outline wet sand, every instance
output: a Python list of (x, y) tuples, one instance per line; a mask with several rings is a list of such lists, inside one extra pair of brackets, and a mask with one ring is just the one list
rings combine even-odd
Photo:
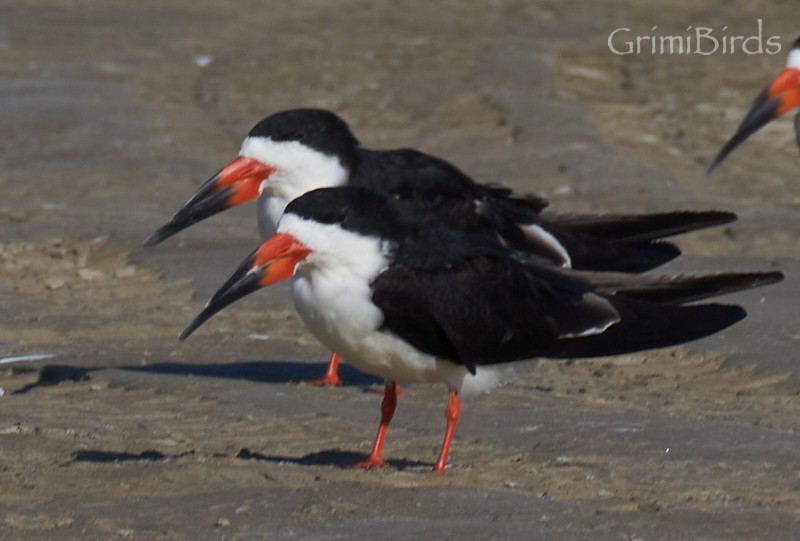
[[(682, 31), (692, 23), (749, 35), (762, 17), (765, 36), (780, 35), (785, 48), (796, 38), (792, 3), (781, 1), (765, 12), (742, 0), (717, 5), (605, 2), (408, 3), (397, 7), (363, 1), (299, 3), (148, 1), (122, 8), (94, 0), (63, 2), (41, 0), (6, 6), (0, 28), (0, 193), (0, 357), (49, 354), (49, 358), (0, 365), (0, 539), (328, 539), (379, 536), (388, 539), (795, 539), (800, 507), (798, 344), (800, 188), (795, 172), (800, 160), (789, 120), (778, 121), (752, 138), (710, 177), (703, 171), (758, 91), (783, 65), (786, 48), (780, 55), (612, 55), (605, 42), (612, 29)], [(687, 255), (664, 271), (781, 269), (788, 277), (782, 284), (724, 299), (747, 307), (749, 319), (714, 337), (681, 347), (589, 362), (541, 362), (530, 375), (495, 392), (466, 401), (445, 476), (429, 475), (443, 431), (444, 388), (424, 385), (405, 387), (386, 445), (387, 469), (365, 472), (343, 468), (366, 457), (379, 417), (378, 381), (346, 368), (341, 389), (318, 389), (294, 383), (320, 375), (328, 353), (303, 329), (282, 286), (250, 297), (222, 313), (184, 344), (175, 336), (258, 239), (252, 204), (213, 218), (151, 250), (139, 247), (142, 239), (170, 216), (197, 186), (236, 154), (241, 137), (262, 116), (297, 105), (325, 107), (341, 113), (368, 147), (412, 146), (449, 158), (475, 177), (546, 195), (554, 211), (642, 211), (719, 208), (738, 212), (739, 223), (679, 239)]]

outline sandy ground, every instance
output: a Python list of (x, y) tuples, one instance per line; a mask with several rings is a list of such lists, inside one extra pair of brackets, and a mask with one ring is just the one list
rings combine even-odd
[[(797, 368), (800, 192), (796, 169), (800, 162), (789, 120), (778, 122), (753, 138), (711, 177), (703, 171), (758, 90), (781, 66), (786, 55), (611, 55), (605, 42), (617, 27), (679, 33), (692, 24), (749, 36), (763, 17), (765, 36), (780, 35), (785, 47), (797, 36), (795, 2), (778, 1), (767, 12), (749, 2), (624, 2), (405, 2), (280, 2), (34, 0), (5, 3), (0, 28), (0, 302), (0, 358), (42, 354), (40, 360), (0, 365), (0, 540), (66, 539), (423, 539), (796, 539), (800, 518), (800, 403)], [(365, 457), (377, 423), (380, 398), (373, 380), (346, 368), (341, 389), (318, 389), (292, 383), (320, 375), (327, 354), (303, 329), (282, 288), (250, 297), (216, 318), (184, 344), (175, 335), (257, 241), (252, 205), (219, 216), (151, 250), (141, 249), (140, 241), (171, 215), (195, 187), (235, 155), (242, 136), (261, 117), (284, 108), (309, 105), (335, 109), (348, 119), (363, 142), (374, 147), (413, 146), (448, 157), (476, 177), (547, 195), (556, 210), (650, 211), (683, 208), (724, 208), (740, 213), (738, 224), (680, 239), (687, 256), (665, 270), (782, 269), (788, 276), (783, 284), (728, 298), (747, 307), (751, 317), (729, 331), (685, 347), (592, 362), (541, 363), (529, 377), (465, 404), (446, 476), (429, 475), (443, 429), (444, 388), (422, 385), (405, 388), (387, 443), (388, 468), (367, 472), (342, 468)]]

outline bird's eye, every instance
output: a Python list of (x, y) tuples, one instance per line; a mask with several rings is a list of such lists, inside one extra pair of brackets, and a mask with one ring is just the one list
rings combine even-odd
[(340, 225), (344, 223), (347, 219), (347, 213), (342, 210), (336, 209), (330, 213), (329, 218), (327, 221), (328, 223)]

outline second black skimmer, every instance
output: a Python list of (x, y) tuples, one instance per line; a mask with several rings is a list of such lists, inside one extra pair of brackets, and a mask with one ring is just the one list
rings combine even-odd
[[(154, 245), (195, 223), (228, 208), (258, 197), (259, 226), (264, 237), (274, 232), (278, 221), (288, 203), (313, 189), (349, 185), (373, 189), (399, 201), (404, 212), (425, 219), (432, 216), (449, 227), (499, 238), (506, 245), (557, 266), (577, 269), (640, 272), (651, 269), (677, 257), (681, 250), (661, 238), (734, 221), (736, 215), (726, 212), (675, 212), (645, 215), (539, 215), (548, 202), (538, 196), (517, 194), (498, 186), (477, 183), (447, 161), (410, 149), (376, 151), (363, 148), (345, 121), (330, 111), (314, 109), (295, 109), (274, 114), (259, 122), (242, 142), (239, 156), (206, 182), (167, 223), (145, 240), (145, 245)], [(325, 376), (315, 383), (336, 385), (340, 381), (337, 374), (338, 358), (333, 354)]]
[(746, 317), (740, 306), (716, 304), (685, 304), (723, 293), (768, 284), (783, 279), (779, 272), (682, 277), (657, 277), (608, 273), (582, 273), (526, 261), (494, 241), (445, 228), (433, 220), (408, 220), (391, 200), (373, 191), (352, 187), (315, 190), (289, 203), (275, 233), (248, 257), (180, 336), (185, 339), (210, 317), (239, 298), (279, 280), (292, 277), (291, 296), (301, 318), (315, 336), (361, 371), (386, 379), (379, 429), (370, 456), (360, 467), (383, 466), (382, 447), (396, 404), (396, 382), (445, 382), (449, 390), (445, 436), (434, 470), (443, 473), (459, 413), (461, 392), (481, 392), (500, 382), (514, 361), (539, 358), (569, 358), (613, 355), (682, 343), (710, 335)]
[[(761, 92), (755, 99), (733, 135), (722, 148), (708, 168), (709, 173), (717, 167), (741, 144), (753, 134), (774, 119), (795, 109), (800, 106), (800, 37), (793, 45), (789, 54), (786, 66)], [(800, 114), (795, 119), (795, 130), (797, 143), (800, 147)]]

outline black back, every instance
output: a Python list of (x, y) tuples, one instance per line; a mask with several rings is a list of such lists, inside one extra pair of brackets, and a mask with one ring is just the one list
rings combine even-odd
[[(678, 256), (681, 252), (675, 245), (653, 240), (676, 232), (673, 222), (677, 221), (685, 231), (707, 226), (709, 221), (687, 219), (676, 215), (661, 215), (669, 219), (664, 228), (647, 238), (635, 241), (629, 240), (643, 229), (642, 217), (624, 217), (617, 222), (605, 223), (605, 238), (599, 238), (593, 233), (540, 217), (540, 213), (547, 205), (547, 201), (535, 195), (519, 195), (498, 185), (477, 183), (448, 161), (411, 149), (374, 151), (362, 148), (345, 121), (332, 112), (318, 109), (295, 109), (274, 114), (259, 122), (248, 135), (256, 137), (267, 137), (276, 141), (297, 141), (325, 154), (337, 156), (350, 171), (350, 185), (374, 189), (400, 202), (402, 211), (422, 221), (438, 220), (448, 227), (470, 234), (480, 234), (500, 240), (507, 246), (560, 266), (566, 263), (562, 249), (554, 247), (549, 239), (527, 233), (521, 226), (536, 224), (555, 237), (568, 253), (573, 267), (588, 270), (613, 270), (629, 272), (641, 272), (658, 266)], [(618, 234), (612, 238), (607, 232), (618, 230)]]
[(670, 243), (653, 240), (673, 233), (676, 222), (683, 226), (682, 231), (703, 227), (706, 222), (677, 214), (660, 215), (665, 223), (648, 238), (630, 240), (642, 227), (644, 217), (621, 216), (617, 220), (604, 223), (604, 238), (585, 231), (594, 224), (581, 223), (577, 228), (544, 218), (539, 213), (548, 205), (546, 200), (534, 195), (516, 195), (511, 190), (495, 185), (477, 183), (449, 162), (411, 149), (376, 151), (360, 148), (357, 152), (356, 168), (351, 171), (350, 184), (378, 191), (398, 201), (404, 214), (420, 219), (436, 219), (446, 226), (466, 233), (483, 235), (501, 241), (507, 246), (560, 266), (565, 263), (562, 252), (554, 249), (552, 243), (543, 238), (526, 234), (521, 226), (538, 225), (555, 237), (569, 254), (573, 267), (590, 270), (612, 270), (628, 272), (641, 272), (658, 266), (680, 255), (680, 250)]
[(313, 190), (290, 202), (284, 212), (323, 224), (338, 225), (347, 230), (366, 236), (378, 236), (387, 240), (400, 240), (408, 226), (395, 203), (383, 194), (372, 190), (352, 187), (324, 188)]

